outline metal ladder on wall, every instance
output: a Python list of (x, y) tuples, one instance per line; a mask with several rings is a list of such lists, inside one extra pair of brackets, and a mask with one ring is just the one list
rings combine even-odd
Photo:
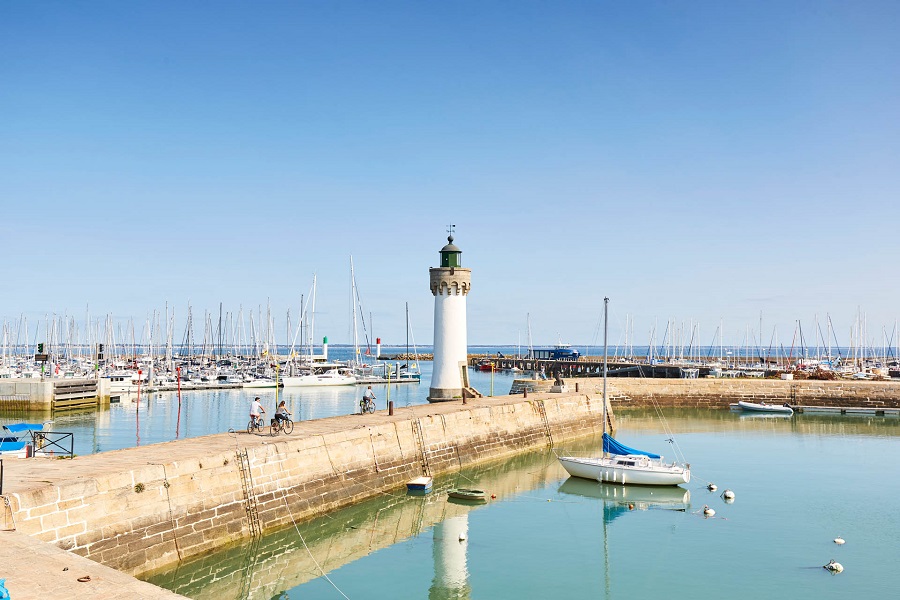
[(546, 412), (545, 406), (543, 400), (535, 400), (534, 404), (537, 408), (538, 412), (542, 419), (549, 442), (550, 449), (554, 446), (552, 435), (548, 418)]
[(237, 451), (237, 456), (241, 480), (242, 488), (245, 500), (245, 508), (249, 524), (251, 538), (256, 538), (260, 536), (261, 532), (261, 526), (257, 506), (253, 489), (249, 459), (246, 448), (242, 448)]
[(420, 449), (423, 476), (431, 476), (430, 467), (428, 463), (426, 448), (420, 420), (421, 419), (417, 418), (412, 421), (413, 431)]
[(252, 539), (245, 555), (241, 570), (241, 588), (238, 597), (242, 600), (249, 600), (252, 590), (252, 579), (258, 561), (260, 538), (252, 538)]

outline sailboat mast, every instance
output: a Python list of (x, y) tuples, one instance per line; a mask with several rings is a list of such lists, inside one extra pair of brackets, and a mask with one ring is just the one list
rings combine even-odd
[(359, 344), (357, 326), (357, 311), (356, 300), (357, 296), (353, 260), (351, 254), (350, 259), (350, 276), (351, 280), (350, 297), (352, 320), (354, 354), (353, 363), (355, 365), (359, 365), (360, 361)]
[(603, 337), (604, 347), (603, 376), (603, 433), (606, 434), (607, 420), (607, 382), (608, 364), (607, 360), (608, 324), (608, 297), (604, 297), (604, 339)]

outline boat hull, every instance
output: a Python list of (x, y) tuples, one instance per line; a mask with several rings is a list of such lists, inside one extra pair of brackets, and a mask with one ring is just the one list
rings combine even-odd
[(335, 386), (341, 386), (356, 385), (357, 381), (355, 377), (349, 377), (338, 379), (321, 379), (313, 377), (308, 379), (305, 377), (292, 377), (290, 378), (285, 378), (284, 387), (312, 387)]
[(250, 389), (259, 388), (259, 389), (266, 388), (274, 388), (278, 386), (274, 380), (253, 380), (255, 381), (244, 382), (242, 385), (243, 388), (252, 388)]
[(645, 466), (623, 466), (618, 459), (569, 457), (559, 457), (560, 463), (571, 476), (611, 483), (635, 485), (664, 486), (672, 486), (690, 482), (690, 470), (688, 466), (674, 465), (665, 465), (656, 461), (651, 461)]
[(448, 497), (451, 499), (472, 502), (486, 502), (486, 494), (483, 490), (473, 489), (459, 488), (448, 491)]
[(407, 482), (407, 490), (417, 492), (427, 492), (431, 490), (433, 485), (433, 478), (425, 476), (411, 480)]
[(776, 414), (782, 414), (789, 415), (793, 414), (793, 409), (788, 406), (761, 404), (743, 401), (739, 401), (738, 406), (743, 410), (751, 412), (769, 413)]

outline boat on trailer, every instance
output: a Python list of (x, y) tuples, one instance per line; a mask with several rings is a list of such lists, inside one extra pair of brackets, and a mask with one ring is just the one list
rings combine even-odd
[(792, 415), (794, 411), (789, 405), (772, 405), (764, 402), (756, 403), (744, 401), (738, 401), (738, 407), (745, 411), (752, 412), (767, 413)]

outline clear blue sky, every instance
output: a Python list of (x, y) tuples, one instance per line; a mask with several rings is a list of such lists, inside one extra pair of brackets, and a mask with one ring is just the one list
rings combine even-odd
[(281, 324), (319, 274), (317, 329), (335, 342), (349, 341), (349, 256), (353, 254), (363, 307), (386, 342), (404, 342), (404, 302), (409, 301), (416, 342), (431, 342), (433, 301), (427, 281), (451, 221), (474, 283), (468, 301), (469, 343), (516, 343), (530, 314), (534, 343), (588, 343), (595, 339), (604, 294), (612, 298), (611, 341), (618, 340), (626, 313), (635, 317), (635, 336), (645, 344), (654, 323), (699, 321), (704, 345), (723, 319), (726, 341), (736, 343), (763, 316), (766, 339), (777, 324), (781, 341), (791, 336), (797, 319), (811, 332), (814, 315), (830, 314), (844, 343), (859, 307), (877, 344), (898, 317), (898, 259), (900, 243), (900, 2), (719, 2), (100, 2), (9, 0), (0, 3), (0, 173), (1, 321), (27, 314), (31, 325), (49, 313), (144, 319), (167, 302), (183, 317), (190, 301), (195, 314), (270, 306)]

